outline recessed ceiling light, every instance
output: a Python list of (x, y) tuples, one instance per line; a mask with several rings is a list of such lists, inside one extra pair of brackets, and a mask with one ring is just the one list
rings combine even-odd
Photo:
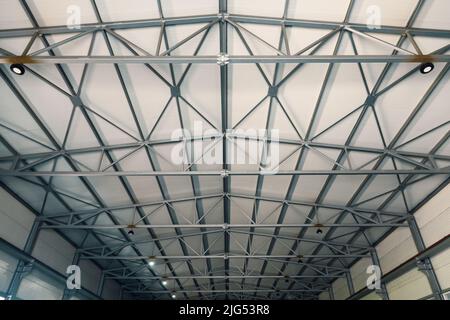
[(169, 283), (165, 280), (161, 282), (163, 283), (162, 284), (165, 286)]
[(434, 64), (430, 62), (426, 62), (428, 63), (424, 63), (420, 65), (420, 72), (423, 74), (427, 74), (431, 72), (434, 68)]
[(23, 65), (21, 64), (14, 64), (10, 65), (10, 70), (15, 74), (19, 75), (23, 75), (25, 73), (25, 69)]

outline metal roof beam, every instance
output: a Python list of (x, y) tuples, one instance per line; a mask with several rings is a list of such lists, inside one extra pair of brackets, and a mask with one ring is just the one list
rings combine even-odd
[[(233, 55), (226, 56), (228, 64), (277, 63), (294, 64), (317, 63), (412, 63), (418, 64), (422, 61), (445, 62), (450, 62), (450, 55), (438, 54), (432, 55), (293, 55)], [(92, 55), (90, 56), (66, 55), (68, 56), (33, 56), (28, 63), (51, 64), (184, 64), (188, 63), (197, 64), (216, 64), (220, 63), (220, 56), (209, 55), (199, 56), (104, 56)], [(0, 64), (9, 64), (15, 61), (23, 61), (21, 56), (2, 56), (0, 59)]]
[[(375, 29), (371, 29), (365, 24), (346, 22), (348, 23), (326, 21), (286, 18), (282, 19), (277, 17), (269, 17), (249, 15), (241, 15), (229, 13), (228, 17), (236, 22), (243, 23), (267, 25), (276, 25), (280, 26), (284, 24), (287, 27), (296, 27), (318, 29), (335, 29), (343, 25), (348, 26), (359, 31), (364, 32), (402, 35), (405, 31), (403, 27), (383, 25)], [(94, 28), (107, 28), (112, 30), (131, 29), (158, 27), (163, 23), (167, 26), (191, 24), (209, 23), (218, 17), (217, 13), (213, 14), (178, 17), (170, 17), (150, 19), (115, 21), (99, 23), (93, 23), (81, 24), (78, 30), (82, 32)], [(74, 33), (74, 30), (64, 25), (62, 26), (56, 26), (29, 28), (25, 28), (5, 29), (0, 31), (0, 38), (17, 37), (30, 37), (37, 33), (43, 35)], [(439, 37), (450, 38), (450, 31), (444, 29), (422, 28), (410, 27), (406, 29), (412, 35), (428, 37)]]
[[(136, 142), (121, 144), (113, 144), (102, 146), (75, 148), (66, 148), (61, 151), (51, 150), (47, 152), (41, 152), (25, 153), (18, 155), (4, 156), (0, 157), (0, 162), (26, 159), (49, 158), (59, 156), (81, 154), (103, 152), (101, 151), (128, 149), (137, 148), (143, 145), (154, 146), (168, 144), (175, 144), (181, 142), (181, 139), (161, 139), (157, 140), (148, 140), (140, 142)], [(296, 139), (291, 139), (281, 138), (277, 141), (273, 140), (268, 137), (267, 142), (301, 146), (340, 150), (378, 154), (389, 154), (395, 157), (397, 155), (405, 157), (409, 157), (428, 158), (432, 157), (438, 160), (450, 161), (450, 156), (443, 154), (435, 154), (423, 152), (419, 152), (404, 150), (398, 150), (395, 148), (379, 148), (328, 143), (313, 141), (304, 141)], [(202, 140), (210, 140), (222, 137), (221, 135), (207, 135), (192, 137), (187, 140), (191, 142)], [(243, 135), (239, 135), (232, 133), (227, 133), (227, 137), (239, 139), (246, 139), (260, 141), (260, 138)], [(8, 126), (0, 124), (3, 128)], [(445, 124), (450, 125), (448, 120)], [(443, 125), (438, 126), (442, 127)]]
[(172, 176), (251, 176), (267, 175), (274, 176), (288, 176), (325, 175), (329, 176), (350, 175), (389, 175), (410, 174), (421, 175), (425, 174), (434, 175), (443, 175), (450, 174), (450, 166), (443, 168), (419, 169), (366, 169), (356, 170), (352, 169), (330, 170), (284, 170), (268, 174), (258, 171), (31, 171), (9, 170), (0, 170), (0, 176), (12, 176), (16, 177), (33, 176), (55, 176), (78, 177), (100, 177), (117, 176), (121, 177), (126, 176), (153, 176), (157, 177)]
[[(212, 255), (172, 255), (152, 256), (152, 259), (159, 260), (166, 262), (169, 260), (178, 261), (186, 261), (198, 259), (217, 259), (221, 260), (238, 259), (265, 259), (269, 258), (278, 259), (298, 259), (298, 256), (294, 255), (247, 255), (239, 254), (233, 255), (231, 254), (227, 256), (220, 254), (215, 255), (211, 254)], [(129, 261), (136, 260), (149, 259), (149, 256), (116, 256), (96, 255), (81, 255), (79, 259), (86, 260), (131, 260)], [(369, 253), (365, 254), (325, 254), (303, 255), (301, 256), (304, 258), (320, 259), (324, 258), (328, 259), (333, 258), (357, 258), (370, 257)]]
[(193, 275), (195, 276), (190, 275), (183, 275), (175, 277), (171, 276), (160, 276), (156, 277), (148, 276), (129, 276), (131, 277), (123, 276), (105, 276), (105, 279), (126, 280), (146, 280), (150, 281), (159, 280), (172, 280), (177, 279), (181, 280), (192, 279), (194, 276), (196, 280), (203, 279), (241, 279), (245, 278), (252, 279), (277, 279), (275, 278), (281, 279), (294, 280), (299, 279), (334, 278), (344, 278), (346, 274), (331, 274), (326, 276), (320, 275), (310, 275), (294, 276), (272, 275), (268, 274), (264, 275), (231, 275), (227, 276), (221, 275)]
[[(301, 224), (285, 224), (281, 223), (273, 224), (263, 223), (265, 224), (251, 223), (246, 224), (142, 224), (134, 225), (133, 228), (138, 229), (159, 229), (182, 228), (210, 228), (227, 230), (233, 228), (319, 228), (314, 224), (303, 223)], [(131, 225), (122, 225), (118, 224), (110, 225), (79, 225), (75, 223), (62, 223), (49, 217), (42, 217), (41, 221), (53, 224), (43, 225), (39, 228), (44, 229), (69, 229), (76, 230), (103, 229), (107, 230), (124, 229), (128, 229)], [(339, 228), (362, 228), (379, 227), (383, 228), (388, 227), (408, 227), (405, 224), (397, 222), (392, 223), (386, 222), (381, 223), (375, 222), (377, 223), (347, 223), (343, 224), (337, 223), (327, 223), (321, 224), (321, 227), (326, 228), (336, 227)], [(407, 218), (401, 218), (404, 220)]]

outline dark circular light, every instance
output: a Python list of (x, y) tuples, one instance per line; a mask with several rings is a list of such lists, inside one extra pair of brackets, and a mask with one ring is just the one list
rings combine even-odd
[(15, 74), (19, 75), (23, 75), (25, 73), (25, 69), (23, 65), (21, 64), (14, 64), (10, 65), (10, 70)]
[(322, 228), (321, 230), (320, 228), (316, 230), (316, 234), (322, 234), (323, 233)]
[(430, 62), (425, 62), (427, 63), (422, 63), (420, 66), (420, 72), (423, 74), (427, 74), (431, 72), (434, 68), (434, 64)]
[(134, 231), (131, 229), (127, 232), (129, 236), (133, 236), (134, 235)]

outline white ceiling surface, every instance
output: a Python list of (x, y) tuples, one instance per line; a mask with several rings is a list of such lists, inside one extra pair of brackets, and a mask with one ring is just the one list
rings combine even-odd
[[(113, 65), (93, 63), (88, 69), (81, 96), (104, 142), (109, 145), (139, 142), (139, 133)], [(435, 71), (427, 75), (415, 73), (380, 96), (375, 103), (376, 116), (370, 108), (350, 145), (383, 149), (383, 143), (389, 144), (444, 67), (444, 63), (436, 63)], [(65, 149), (71, 149), (100, 146), (79, 108), (74, 108), (69, 98), (31, 73), (18, 77), (2, 67), (61, 145), (66, 134)], [(278, 95), (281, 105), (274, 101), (270, 118), (271, 127), (280, 129), (280, 138), (298, 140), (306, 135), (328, 68), (328, 64), (307, 64), (301, 68), (280, 87)], [(175, 98), (166, 106), (171, 95), (169, 87), (147, 68), (134, 64), (119, 66), (145, 137), (149, 134), (162, 113), (160, 121), (153, 131), (150, 140), (170, 139), (173, 129), (181, 127)], [(202, 120), (194, 108), (208, 120), (218, 134), (221, 130), (220, 75), (218, 66), (193, 64), (181, 86), (180, 107), (184, 126), (191, 129), (195, 121)], [(310, 137), (314, 137), (363, 104), (368, 96), (357, 64), (340, 64), (332, 69)], [(399, 150), (427, 153), (450, 130), (448, 102), (450, 98), (448, 73), (395, 146), (408, 141), (441, 124), (442, 128), (403, 146)], [(52, 144), (5, 83), (0, 81), (0, 123), (36, 140), (40, 145), (0, 126), (0, 135), (21, 154), (48, 152)], [(255, 64), (229, 65), (229, 95), (230, 123), (234, 126), (267, 94), (268, 86)], [(148, 0), (96, 0), (104, 21), (116, 21), (159, 18), (157, 2)], [(40, 26), (65, 25), (67, 5), (76, 4), (81, 7), (82, 23), (97, 22), (89, 0), (68, 1), (29, 0), (28, 3)], [(0, 178), (4, 183), (37, 210), (46, 215), (68, 212), (67, 208), (50, 193), (43, 208), (46, 191), (38, 185), (43, 182), (35, 178)], [(290, 1), (287, 18), (341, 22), (344, 18), (350, 0)], [(357, 0), (350, 16), (349, 22), (365, 23), (367, 6), (375, 3), (381, 7), (383, 25), (405, 26), (416, 4), (416, 0), (394, 1), (371, 1)], [(95, 208), (98, 203), (79, 179), (72, 177), (53, 177), (51, 184), (73, 211)], [(404, 213), (415, 206), (445, 180), (446, 176), (432, 176), (404, 189), (408, 209), (399, 195), (383, 210)], [(88, 177), (90, 182), (106, 206), (133, 204), (119, 177)], [(161, 5), (165, 17), (210, 14), (218, 13), (218, 1), (163, 0)], [(450, 4), (447, 0), (427, 1), (412, 27), (450, 29), (448, 15)], [(323, 203), (345, 206), (367, 176), (338, 176), (323, 197)], [(285, 1), (245, 1), (229, 0), (228, 11), (233, 14), (282, 17)], [(136, 201), (140, 203), (163, 200), (156, 177), (126, 177), (126, 181)], [(0, 0), (0, 29), (29, 28), (31, 24), (17, 1)], [(316, 202), (327, 176), (300, 176), (292, 195), (292, 200)], [(330, 170), (339, 154), (338, 150), (318, 148), (305, 152), (302, 165), (303, 170)], [(118, 30), (119, 34), (153, 54), (156, 49), (160, 27)], [(334, 144), (344, 144), (362, 109), (360, 108), (338, 125), (316, 137), (313, 141)], [(330, 31), (291, 27), (286, 31), (291, 52), (296, 52)], [(282, 199), (286, 196), (291, 176), (266, 176), (260, 192), (260, 196)], [(398, 187), (397, 176), (376, 176), (359, 198), (360, 202)], [(189, 177), (164, 177), (168, 196), (173, 199), (195, 196)], [(255, 200), (231, 197), (231, 223), (250, 223)], [(117, 164), (124, 171), (153, 170), (143, 147)], [(242, 122), (238, 128), (263, 128), (267, 122), (270, 98), (266, 98), (262, 104)], [(253, 196), (256, 190), (257, 176), (232, 176), (230, 193)], [(92, 38), (88, 35), (54, 49), (57, 55), (87, 55)], [(205, 223), (223, 223), (223, 201), (213, 197), (199, 201), (207, 215)], [(282, 31), (279, 26), (241, 24), (276, 48)], [(174, 171), (183, 170), (183, 166), (170, 163), (171, 145), (158, 145), (151, 148), (160, 170)], [(393, 50), (354, 34), (355, 45), (360, 54), (390, 55)], [(194, 200), (172, 204), (179, 223), (190, 223), (198, 219)], [(205, 25), (167, 26), (167, 40), (170, 47)], [(210, 195), (223, 193), (221, 177), (199, 177), (197, 194)], [(281, 204), (262, 200), (259, 204), (258, 221), (277, 223)], [(219, 27), (216, 23), (210, 31), (199, 51), (198, 55), (215, 55), (219, 53)], [(153, 212), (147, 220), (153, 224), (173, 224), (167, 206), (152, 205), (143, 208), (145, 213)], [(54, 66), (46, 64), (29, 66), (68, 93), (69, 89)], [(283, 223), (306, 223), (310, 207), (295, 205), (288, 208)], [(96, 169), (101, 153), (97, 151), (72, 156), (81, 170)], [(416, 37), (417, 42), (424, 53), (430, 53), (448, 44), (448, 38)], [(415, 67), (410, 64), (398, 64), (391, 68), (380, 88), (384, 89)], [(0, 38), (0, 48), (19, 55), (30, 39), (22, 38)], [(229, 55), (245, 55), (249, 53), (235, 30), (229, 27)], [(385, 64), (361, 64), (368, 86), (372, 90)], [(344, 165), (356, 168), (375, 158), (376, 154), (351, 151)], [(274, 51), (247, 33), (242, 34), (255, 55), (273, 55)], [(232, 233), (229, 252), (242, 254), (249, 241), (249, 235)], [(211, 253), (223, 254), (224, 242), (221, 232), (207, 235)], [(173, 51), (171, 55), (193, 55), (203, 33)], [(63, 66), (76, 91), (79, 85), (84, 65)], [(72, 170), (66, 160), (59, 158), (36, 167), (37, 170)], [(126, 209), (110, 211), (120, 224), (132, 223), (135, 210)], [(257, 254), (266, 254), (271, 237), (254, 236), (252, 246)], [(183, 255), (180, 241), (161, 240), (166, 255)], [(97, 33), (92, 55), (109, 55), (102, 33)], [(276, 241), (272, 254), (289, 255), (293, 240)], [(202, 236), (184, 237), (190, 253), (202, 251)], [(335, 221), (340, 211), (320, 208), (318, 214), (321, 223)], [(133, 55), (119, 41), (109, 37), (115, 55)], [(143, 255), (161, 255), (151, 242), (136, 245)], [(354, 54), (349, 36), (345, 34), (337, 54)], [(334, 35), (316, 54), (333, 54), (338, 36)], [(362, 203), (360, 208), (377, 209), (390, 194)], [(281, 170), (294, 170), (299, 154), (298, 150), (281, 165)], [(160, 75), (172, 83), (170, 66), (166, 64), (153, 66)], [(187, 262), (175, 262), (170, 265), (179, 274), (190, 274)], [(296, 252), (308, 255), (316, 248), (315, 244), (301, 242)], [(275, 65), (260, 65), (270, 82), (275, 76)], [(296, 151), (292, 145), (280, 144), (280, 159)], [(223, 276), (224, 260), (211, 259), (211, 267)], [(175, 234), (175, 229), (154, 229), (154, 235), (161, 238)], [(133, 239), (146, 241), (152, 238), (145, 229), (138, 229)], [(231, 274), (244, 267), (244, 259), (231, 259)], [(400, 36), (376, 33), (377, 38), (396, 44)], [(180, 80), (187, 65), (173, 65), (175, 81)], [(266, 266), (266, 274), (278, 273), (282, 263), (272, 262)], [(86, 235), (84, 231), (66, 231), (68, 236), (78, 242)], [(296, 65), (281, 65), (277, 80), (287, 75)], [(136, 148), (111, 151), (112, 159), (119, 159)], [(247, 266), (258, 274), (264, 262), (252, 259)], [(258, 170), (258, 165), (231, 165), (230, 170)], [(205, 272), (206, 260), (192, 260), (192, 268)], [(367, 232), (375, 242), (387, 229), (378, 228)], [(47, 36), (50, 44), (69, 38), (72, 34)], [(105, 214), (101, 214), (95, 224), (110, 225), (114, 222)], [(299, 229), (281, 229), (280, 235), (297, 237)], [(221, 165), (197, 165), (197, 170), (221, 170)], [(89, 236), (84, 245), (88, 247), (99, 245), (98, 238)], [(153, 269), (156, 274), (170, 273), (166, 265), (158, 265)], [(285, 271), (297, 275), (300, 265), (290, 263)], [(395, 164), (399, 169), (412, 169), (412, 165), (396, 159)], [(323, 239), (312, 228), (305, 233), (306, 238)], [(393, 160), (387, 157), (380, 168), (394, 169)], [(121, 242), (105, 236), (98, 237), (108, 244), (115, 245)], [(6, 147), (0, 143), (0, 158), (11, 155)], [(448, 141), (437, 154), (450, 155)], [(121, 265), (114, 261), (100, 261), (108, 268)], [(270, 287), (274, 279), (265, 279), (258, 285)], [(42, 42), (36, 41), (30, 52), (42, 49)], [(121, 237), (120, 231), (102, 230), (106, 234)], [(194, 280), (182, 282), (183, 287), (196, 287)], [(126, 247), (120, 255), (134, 255), (135, 251)], [(367, 245), (361, 234), (354, 243)], [(403, 48), (413, 51), (414, 47), (406, 40)], [(256, 230), (273, 235), (274, 228)], [(209, 280), (200, 280), (196, 283), (207, 287)], [(217, 281), (216, 289), (224, 289), (223, 281)], [(8, 168), (11, 162), (0, 162), (1, 168)], [(287, 288), (288, 284), (280, 280), (279, 289)], [(185, 234), (200, 230), (193, 229), (179, 230)], [(350, 231), (337, 229), (334, 236)], [(343, 236), (339, 241), (346, 242), (352, 236)], [(257, 284), (257, 280), (246, 280), (246, 284)], [(105, 158), (102, 166), (107, 167), (111, 163)], [(150, 271), (144, 270), (136, 274), (148, 275)], [(437, 163), (442, 167), (450, 165), (443, 161)], [(350, 216), (341, 222), (353, 222)], [(127, 265), (141, 263), (123, 261)], [(364, 168), (371, 169), (372, 161)]]

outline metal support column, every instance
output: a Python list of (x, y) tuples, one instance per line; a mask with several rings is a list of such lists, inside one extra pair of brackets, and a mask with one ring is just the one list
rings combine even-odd
[[(417, 260), (417, 265), (419, 270), (423, 272), (426, 276), (429, 282), (433, 295), (436, 300), (442, 300), (442, 290), (438, 280), (429, 256), (421, 258)], [(420, 230), (413, 215), (408, 219), (408, 224), (414, 241), (418, 251), (421, 252), (427, 250), (421, 234)]]
[[(67, 288), (67, 284), (66, 284), (62, 298), (62, 300), (70, 300), (71, 297), (75, 294), (77, 289), (71, 289)], [(72, 265), (78, 265), (80, 260), (80, 256), (78, 252), (76, 252), (72, 260)]]
[(346, 276), (347, 284), (349, 292), (349, 296), (353, 295), (355, 292), (353, 282), (350, 271), (345, 273)]
[(378, 255), (375, 249), (374, 249), (370, 251), (372, 262), (372, 264), (379, 267), (380, 271), (380, 289), (377, 289), (376, 292), (382, 299), (383, 300), (389, 300), (388, 292), (387, 290), (386, 283), (382, 280), (383, 274), (381, 266)]
[(329, 299), (331, 300), (335, 300), (334, 291), (331, 283), (330, 286), (328, 290), (329, 294)]
[(102, 272), (99, 283), (97, 289), (97, 295), (100, 296), (101, 296), (103, 291), (105, 279), (105, 274), (102, 270)]
[[(19, 260), (18, 264), (15, 270), (7, 290), (6, 295), (9, 300), (15, 299), (21, 282), (25, 275), (31, 271), (33, 267), (33, 262), (21, 260)], [(40, 228), (41, 220), (36, 218), (33, 224), (24, 247), (23, 251), (27, 254), (31, 254), (39, 234)]]

